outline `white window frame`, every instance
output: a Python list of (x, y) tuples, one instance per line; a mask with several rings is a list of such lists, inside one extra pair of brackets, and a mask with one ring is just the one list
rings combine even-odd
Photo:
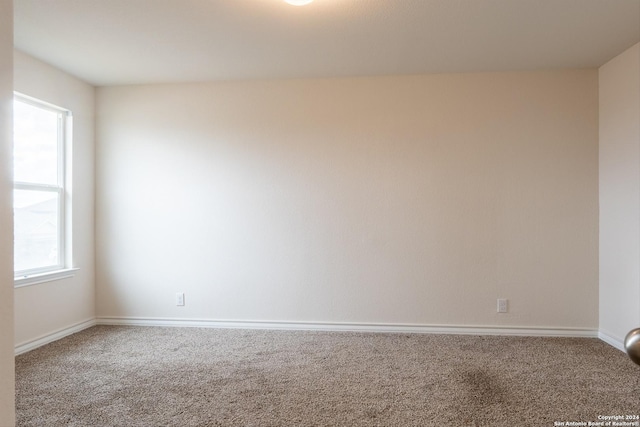
[(70, 146), (72, 114), (69, 110), (14, 91), (14, 101), (25, 103), (58, 114), (57, 154), (58, 170), (58, 185), (41, 184), (13, 181), (13, 190), (32, 190), (56, 193), (58, 197), (58, 264), (50, 266), (14, 271), (14, 283), (16, 287), (23, 286), (71, 277), (76, 269), (71, 267), (71, 225), (67, 213), (70, 209), (70, 199), (68, 191), (70, 184), (70, 164), (66, 156)]

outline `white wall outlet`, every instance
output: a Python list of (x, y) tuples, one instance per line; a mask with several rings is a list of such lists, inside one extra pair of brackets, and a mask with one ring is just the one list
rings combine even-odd
[(500, 313), (507, 313), (508, 311), (508, 300), (506, 299), (498, 299), (497, 302), (497, 312)]
[(184, 306), (185, 304), (185, 294), (182, 292), (176, 294), (176, 305), (179, 306)]

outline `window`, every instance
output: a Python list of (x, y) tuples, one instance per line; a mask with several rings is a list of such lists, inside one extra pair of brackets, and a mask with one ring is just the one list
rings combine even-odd
[(65, 188), (66, 173), (65, 166), (65, 149), (68, 123), (71, 116), (69, 111), (17, 94), (14, 99), (14, 174), (14, 271), (16, 279), (66, 269), (66, 222), (65, 211), (67, 199)]

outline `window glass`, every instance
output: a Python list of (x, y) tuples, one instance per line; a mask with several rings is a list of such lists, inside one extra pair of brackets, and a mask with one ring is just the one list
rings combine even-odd
[(58, 192), (25, 190), (14, 190), (14, 270), (19, 271), (60, 265), (60, 254), (58, 244), (58, 238), (60, 233), (59, 224), (59, 196)]
[(14, 181), (55, 185), (58, 184), (58, 126), (60, 113), (18, 101), (14, 103)]
[(14, 271), (16, 277), (26, 277), (35, 274), (59, 270), (65, 268), (65, 220), (64, 216), (65, 198), (63, 161), (64, 155), (64, 139), (67, 111), (49, 105), (32, 99), (16, 95), (14, 102), (14, 190), (13, 194), (14, 212)]

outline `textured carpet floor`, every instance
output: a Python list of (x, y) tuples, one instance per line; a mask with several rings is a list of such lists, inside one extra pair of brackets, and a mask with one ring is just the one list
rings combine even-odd
[(25, 426), (375, 426), (553, 426), (555, 421), (597, 421), (599, 415), (640, 414), (640, 369), (621, 352), (596, 339), (317, 332), (97, 326), (16, 357), (17, 426)]

